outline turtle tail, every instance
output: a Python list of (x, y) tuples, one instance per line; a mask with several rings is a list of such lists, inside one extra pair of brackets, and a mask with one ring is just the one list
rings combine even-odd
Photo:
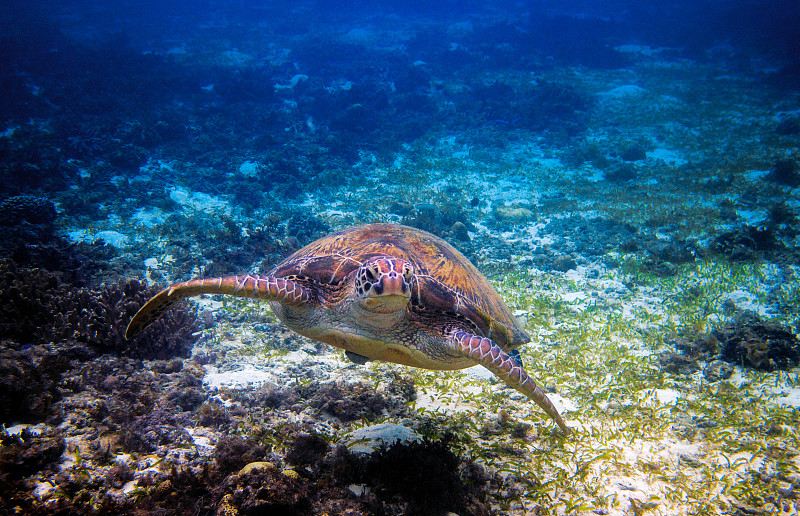
[(203, 294), (223, 294), (297, 304), (306, 303), (312, 299), (312, 293), (309, 289), (287, 278), (276, 278), (272, 276), (264, 276), (244, 275), (192, 280), (171, 285), (157, 294), (141, 307), (130, 322), (125, 333), (125, 338), (130, 340), (146, 328), (164, 313), (184, 299)]

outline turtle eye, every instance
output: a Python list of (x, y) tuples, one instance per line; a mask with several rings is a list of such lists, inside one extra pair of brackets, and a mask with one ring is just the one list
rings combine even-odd
[(407, 264), (406, 263), (403, 267), (403, 271), (402, 271), (404, 279), (409, 282), (410, 282), (412, 277), (413, 271), (411, 266)]
[(365, 277), (368, 282), (372, 283), (376, 282), (378, 278), (377, 273), (374, 269), (374, 267), (369, 267), (365, 268)]

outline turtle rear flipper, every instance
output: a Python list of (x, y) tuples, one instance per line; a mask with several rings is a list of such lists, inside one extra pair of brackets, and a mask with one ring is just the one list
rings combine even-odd
[(455, 331), (449, 336), (448, 343), (452, 346), (488, 369), (510, 386), (529, 397), (550, 416), (565, 434), (569, 434), (570, 430), (549, 398), (526, 372), (518, 361), (495, 344), (492, 340), (462, 331)]
[(135, 315), (126, 329), (125, 338), (129, 340), (142, 331), (160, 316), (178, 303), (183, 299), (204, 294), (222, 294), (295, 304), (307, 303), (313, 299), (313, 294), (311, 290), (290, 279), (265, 276), (243, 275), (193, 280), (172, 285), (163, 290), (143, 305)]

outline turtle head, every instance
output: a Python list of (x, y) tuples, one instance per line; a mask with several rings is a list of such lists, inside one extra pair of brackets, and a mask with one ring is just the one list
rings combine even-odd
[(389, 257), (373, 257), (360, 266), (356, 274), (354, 287), (356, 296), (361, 302), (363, 307), (370, 311), (387, 313), (404, 309), (410, 301), (414, 271), (413, 265), (405, 259)]

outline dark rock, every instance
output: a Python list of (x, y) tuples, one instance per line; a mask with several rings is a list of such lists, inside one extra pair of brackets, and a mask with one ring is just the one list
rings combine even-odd
[(287, 462), (291, 464), (298, 465), (309, 466), (318, 464), (330, 449), (330, 445), (324, 437), (315, 432), (311, 433), (306, 433), (298, 435), (287, 453), (285, 457)]
[(267, 456), (267, 451), (265, 447), (252, 438), (246, 438), (235, 435), (221, 437), (214, 451), (214, 458), (217, 465), (223, 473), (228, 474), (236, 472), (249, 463), (266, 460)]
[(646, 154), (645, 150), (639, 147), (634, 146), (627, 149), (621, 153), (620, 157), (625, 161), (638, 161), (646, 159)]
[(56, 386), (59, 377), (52, 378), (34, 364), (30, 352), (23, 352), (6, 348), (4, 344), (0, 349), (0, 423), (9, 424), (20, 422), (29, 423), (36, 423), (45, 419), (50, 413), (54, 402), (59, 396)]
[(687, 263), (691, 263), (695, 261), (695, 255), (691, 247), (684, 242), (678, 241), (655, 241), (648, 249), (654, 260), (661, 262), (667, 262), (678, 265)]
[(703, 371), (704, 377), (710, 382), (715, 382), (729, 378), (732, 376), (734, 369), (730, 364), (721, 360), (716, 360), (707, 365)]
[(404, 216), (409, 214), (413, 208), (411, 204), (399, 201), (393, 201), (389, 207), (389, 212), (397, 215)]
[(664, 352), (659, 358), (659, 364), (664, 371), (674, 374), (688, 375), (692, 374), (700, 369), (700, 366), (695, 358), (682, 354), (671, 352)]
[(787, 370), (800, 364), (800, 340), (789, 328), (774, 321), (765, 321), (752, 312), (744, 312), (736, 317), (734, 321), (708, 333), (699, 335), (693, 338), (683, 337), (675, 341), (676, 348), (681, 352), (681, 358), (675, 361), (690, 361), (704, 360), (710, 362), (706, 374), (715, 377), (726, 378), (726, 368), (717, 362), (721, 359), (729, 363), (766, 371)]
[(795, 135), (800, 133), (800, 120), (795, 117), (788, 117), (790, 118), (785, 118), (776, 126), (775, 131), (778, 134), (784, 136)]
[(569, 256), (564, 255), (556, 257), (551, 266), (552, 270), (562, 272), (566, 272), (577, 267), (577, 263), (573, 257)]
[(794, 210), (789, 205), (784, 202), (780, 202), (772, 205), (769, 212), (769, 219), (773, 224), (780, 225), (785, 225), (794, 228), (798, 226), (800, 222)]
[(800, 167), (796, 161), (789, 159), (782, 160), (778, 160), (771, 171), (766, 177), (766, 179), (781, 185), (792, 187), (796, 187), (800, 186)]
[[(476, 502), (487, 479), (485, 471), (477, 465), (464, 469), (462, 478), (459, 458), (449, 448), (447, 442), (426, 440), (421, 442), (399, 443), (389, 447), (384, 447), (371, 455), (366, 466), (366, 477), (380, 498), (387, 499), (398, 497), (409, 502), (405, 514), (434, 515), (448, 512), (465, 513), (467, 502)], [(484, 511), (489, 508), (481, 507)]]
[(756, 259), (771, 251), (778, 251), (786, 246), (778, 239), (778, 235), (773, 227), (760, 226), (756, 227), (747, 225), (724, 233), (714, 238), (709, 247), (710, 251), (715, 254), (724, 255), (734, 260), (747, 261)]
[(639, 247), (638, 243), (634, 240), (627, 240), (629, 241), (622, 242), (619, 247), (619, 251), (622, 253), (633, 253), (638, 251)]
[(614, 183), (622, 183), (634, 180), (638, 177), (638, 172), (635, 166), (629, 163), (621, 163), (614, 166), (604, 173), (604, 180)]
[(462, 241), (471, 241), (467, 226), (461, 222), (455, 222), (451, 228), (451, 232), (454, 239)]
[(26, 429), (19, 435), (7, 435), (3, 434), (0, 438), (0, 477), (4, 482), (28, 476), (42, 470), (58, 460), (65, 449), (65, 442), (63, 437), (59, 432), (51, 430), (41, 435), (32, 434)]

